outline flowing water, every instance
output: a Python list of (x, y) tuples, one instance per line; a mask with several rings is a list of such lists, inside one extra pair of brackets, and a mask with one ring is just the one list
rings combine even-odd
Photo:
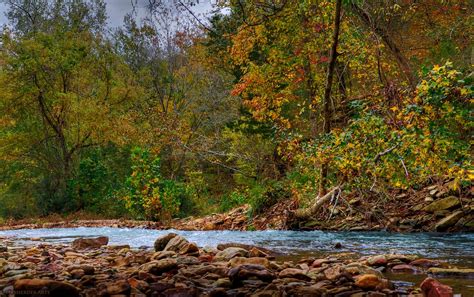
[[(395, 253), (400, 254), (411, 254), (432, 259), (438, 259), (460, 267), (474, 268), (474, 233), (459, 233), (455, 234), (435, 233), (399, 233), (377, 232), (336, 232), (314, 231), (279, 231), (275, 230), (261, 231), (192, 231), (158, 230), (100, 227), (95, 228), (85, 227), (78, 228), (31, 229), (0, 231), (0, 237), (6, 237), (14, 239), (15, 243), (20, 245), (37, 244), (39, 240), (52, 243), (67, 243), (79, 237), (109, 236), (109, 244), (120, 245), (127, 244), (133, 247), (152, 247), (155, 240), (158, 236), (173, 232), (181, 235), (203, 247), (207, 246), (214, 247), (221, 243), (235, 242), (260, 246), (273, 250), (289, 257), (308, 256), (318, 257), (341, 252), (352, 252), (358, 255), (365, 255)], [(464, 296), (474, 296), (474, 279), (446, 279), (445, 283), (452, 285), (457, 292), (462, 292)], [(422, 275), (393, 274), (388, 276), (393, 280), (398, 280), (399, 286), (408, 286), (421, 281), (426, 276)], [(336, 243), (343, 244), (341, 249), (333, 249)]]

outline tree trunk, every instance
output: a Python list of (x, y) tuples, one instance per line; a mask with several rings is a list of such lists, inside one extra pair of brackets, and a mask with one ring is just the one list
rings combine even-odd
[[(342, 0), (337, 0), (336, 5), (335, 17), (334, 24), (333, 39), (330, 54), (330, 59), (328, 67), (326, 84), (324, 96), (323, 100), (324, 110), (324, 119), (323, 130), (325, 134), (330, 133), (331, 129), (331, 114), (330, 105), (331, 101), (330, 99), (332, 86), (335, 67), (337, 59), (337, 48), (339, 40), (340, 23), (341, 15), (341, 4)], [(324, 161), (321, 167), (320, 187), (319, 190), (320, 195), (324, 195), (326, 192), (328, 169), (329, 166), (327, 161)]]
[(299, 209), (294, 212), (294, 217), (299, 220), (304, 220), (316, 214), (325, 202), (329, 201), (332, 197), (334, 197), (337, 192), (341, 191), (341, 187), (335, 187), (323, 196), (315, 201), (315, 202), (311, 207), (304, 209)]
[(407, 59), (403, 54), (395, 42), (392, 38), (387, 30), (375, 22), (373, 22), (369, 14), (360, 7), (355, 3), (352, 3), (352, 7), (355, 12), (368, 28), (372, 30), (385, 44), (389, 49), (396, 61), (400, 69), (405, 76), (410, 86), (411, 90), (413, 90), (416, 88), (417, 82), (416, 78)]

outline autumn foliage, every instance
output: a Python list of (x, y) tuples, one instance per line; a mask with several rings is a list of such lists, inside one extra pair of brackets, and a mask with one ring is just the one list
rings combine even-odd
[[(0, 217), (18, 217), (85, 210), (112, 217), (125, 216), (141, 219), (163, 220), (178, 216), (196, 215), (229, 209), (248, 202), (256, 213), (281, 199), (295, 199), (303, 206), (314, 200), (325, 187), (342, 186), (345, 192), (357, 191), (360, 195), (387, 195), (392, 189), (415, 189), (431, 180), (450, 179), (455, 190), (469, 186), (473, 178), (470, 134), (472, 130), (472, 8), (468, 1), (285, 1), (220, 1), (222, 11), (197, 20), (181, 6), (154, 3), (142, 21), (133, 13), (126, 16), (122, 27), (113, 29), (107, 27), (105, 4), (100, 0), (61, 1), (57, 2), (11, 0), (8, 9), (9, 25), (3, 27), (0, 48)], [(331, 54), (335, 38), (335, 18), (339, 2), (340, 16), (335, 56)]]

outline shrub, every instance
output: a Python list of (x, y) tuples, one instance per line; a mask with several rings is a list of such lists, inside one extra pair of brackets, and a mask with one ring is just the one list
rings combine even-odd
[(171, 180), (167, 180), (162, 177), (160, 171), (160, 159), (152, 155), (149, 150), (136, 147), (132, 151), (132, 172), (126, 183), (128, 194), (124, 197), (126, 202), (126, 207), (131, 213), (135, 217), (139, 219), (147, 219), (151, 220), (168, 219), (176, 215), (179, 211), (181, 201), (186, 194), (185, 188), (178, 182)]

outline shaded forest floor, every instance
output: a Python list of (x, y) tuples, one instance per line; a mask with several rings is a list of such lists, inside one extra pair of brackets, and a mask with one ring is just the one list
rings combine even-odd
[(34, 218), (19, 220), (6, 220), (0, 223), (0, 229), (46, 228), (65, 227), (92, 227), (103, 226), (157, 229), (202, 230), (245, 230), (250, 231), (272, 229), (354, 231), (372, 231), (383, 230), (395, 232), (426, 232), (437, 231), (458, 232), (463, 231), (470, 232), (474, 231), (474, 201), (472, 188), (454, 192), (450, 188), (449, 183), (440, 183), (435, 185), (430, 185), (417, 191), (393, 192), (381, 199), (379, 194), (372, 197), (358, 198), (356, 192), (343, 196), (336, 202), (328, 202), (313, 216), (308, 219), (302, 220), (295, 219), (293, 213), (298, 207), (298, 202), (290, 199), (283, 200), (270, 207), (261, 213), (252, 216), (250, 206), (244, 205), (225, 213), (217, 213), (201, 217), (190, 217), (163, 222), (139, 221), (124, 219), (104, 219), (98, 215), (85, 213), (75, 213), (67, 216), (53, 215), (41, 218)]

